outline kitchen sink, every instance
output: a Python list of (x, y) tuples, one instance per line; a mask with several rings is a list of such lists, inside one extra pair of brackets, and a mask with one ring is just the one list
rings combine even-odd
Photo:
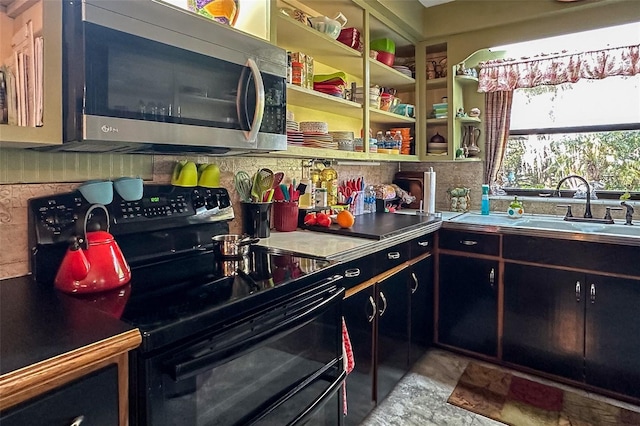
[(514, 219), (505, 214), (499, 213), (492, 213), (489, 215), (483, 215), (473, 212), (468, 212), (456, 217), (449, 219), (449, 222), (473, 224), (478, 225), (488, 225), (506, 227), (512, 227), (538, 229), (569, 232), (577, 232), (593, 234), (610, 235), (635, 238), (640, 238), (640, 226), (635, 226), (623, 225), (622, 223), (610, 224), (595, 223), (575, 221), (566, 221), (560, 216), (536, 215), (526, 215), (521, 218)]

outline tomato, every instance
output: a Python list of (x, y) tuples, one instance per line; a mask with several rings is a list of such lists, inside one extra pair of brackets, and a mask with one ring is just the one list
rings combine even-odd
[(315, 213), (307, 213), (304, 218), (303, 223), (306, 225), (316, 225), (317, 223), (317, 218)]
[(327, 214), (320, 212), (316, 214), (316, 224), (320, 226), (329, 227), (330, 227), (331, 223), (331, 219)]

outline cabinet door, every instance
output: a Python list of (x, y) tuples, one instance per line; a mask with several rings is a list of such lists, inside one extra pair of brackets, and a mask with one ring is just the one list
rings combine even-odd
[(355, 369), (346, 377), (347, 391), (348, 414), (345, 419), (345, 425), (359, 425), (364, 418), (375, 406), (373, 391), (374, 370), (373, 349), (373, 328), (377, 310), (374, 294), (374, 285), (345, 299), (343, 305), (343, 310), (345, 321), (351, 341), (355, 363)]
[(497, 351), (497, 300), (498, 262), (486, 260), (448, 255), (440, 255), (438, 340), (440, 343), (496, 357)]
[(505, 361), (581, 381), (583, 377), (584, 318), (584, 301), (586, 294), (585, 289), (584, 274), (547, 268), (510, 264), (506, 264), (504, 276), (504, 302), (503, 357)]
[(377, 376), (376, 380), (377, 386), (377, 403), (381, 402), (408, 370), (409, 366), (409, 300), (408, 267), (378, 283), (378, 322), (377, 345)]
[(586, 340), (585, 350), (586, 372), (586, 383), (638, 398), (640, 398), (640, 322), (638, 318), (638, 310), (640, 306), (640, 280), (622, 279), (593, 275), (587, 276), (586, 300)]
[(1, 426), (42, 426), (79, 424), (94, 425), (118, 425), (118, 373), (116, 365), (112, 365), (48, 393), (10, 409), (3, 413), (0, 419)]
[(433, 257), (428, 257), (413, 265), (410, 269), (409, 273), (410, 277), (409, 281), (410, 285), (410, 351), (409, 362), (411, 366), (424, 354), (433, 341), (433, 337), (434, 323), (433, 319), (434, 315), (433, 308), (434, 304), (433, 283)]

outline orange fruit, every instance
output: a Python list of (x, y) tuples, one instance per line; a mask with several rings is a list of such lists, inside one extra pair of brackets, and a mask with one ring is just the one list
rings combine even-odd
[(351, 212), (347, 210), (342, 210), (337, 214), (336, 221), (338, 225), (342, 228), (350, 228), (355, 222), (355, 218)]

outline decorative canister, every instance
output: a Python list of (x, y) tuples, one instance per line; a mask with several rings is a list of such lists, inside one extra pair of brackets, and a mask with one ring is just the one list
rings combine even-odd
[(524, 211), (524, 210), (522, 202), (518, 200), (516, 196), (512, 202), (510, 204), (507, 210), (507, 214), (509, 218), (514, 218), (514, 219), (523, 217)]

